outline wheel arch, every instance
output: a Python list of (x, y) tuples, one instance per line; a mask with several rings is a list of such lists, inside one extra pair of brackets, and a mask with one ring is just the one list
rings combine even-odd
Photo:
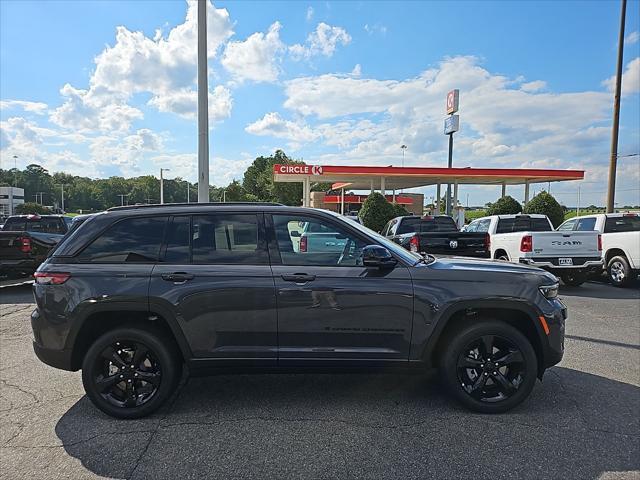
[(126, 326), (146, 328), (152, 327), (158, 329), (174, 341), (176, 348), (180, 353), (183, 361), (188, 360), (192, 355), (185, 338), (175, 319), (165, 315), (145, 309), (145, 310), (127, 305), (111, 305), (106, 308), (98, 308), (85, 312), (83, 319), (67, 339), (66, 348), (71, 350), (71, 370), (77, 370), (81, 368), (83, 358), (92, 343), (101, 335), (115, 328)]
[(604, 268), (606, 269), (608, 266), (609, 261), (614, 257), (617, 256), (622, 256), (628, 259), (626, 252), (622, 249), (618, 247), (614, 247), (606, 251), (605, 256), (605, 261)]
[(482, 300), (478, 301), (467, 301), (454, 304), (445, 310), (439, 320), (426, 346), (423, 357), (427, 364), (433, 366), (438, 366), (439, 357), (442, 349), (446, 347), (449, 337), (465, 325), (483, 318), (495, 319), (506, 323), (516, 328), (530, 340), (536, 354), (538, 365), (538, 372), (540, 379), (545, 369), (545, 347), (543, 342), (544, 334), (542, 327), (538, 319), (540, 315), (535, 306), (522, 301), (510, 300)]

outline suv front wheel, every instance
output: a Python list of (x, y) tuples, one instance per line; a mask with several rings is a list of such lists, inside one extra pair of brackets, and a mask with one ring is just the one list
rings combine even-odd
[(84, 387), (88, 397), (100, 410), (113, 417), (125, 419), (139, 418), (148, 415), (160, 407), (174, 392), (180, 377), (180, 362), (171, 341), (156, 329), (126, 328), (118, 328), (104, 334), (93, 343), (85, 355), (82, 366), (82, 378)]
[(474, 323), (467, 324), (449, 336), (447, 344), (440, 358), (440, 369), (443, 380), (449, 389), (458, 400), (469, 409), (483, 413), (500, 413), (511, 409), (525, 400), (532, 390), (537, 377), (537, 358), (531, 343), (520, 331), (505, 323), (498, 321), (477, 319)]

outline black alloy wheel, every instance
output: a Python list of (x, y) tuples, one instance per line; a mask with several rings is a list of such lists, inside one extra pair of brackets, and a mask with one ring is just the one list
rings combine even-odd
[(150, 414), (162, 405), (175, 391), (181, 371), (181, 364), (176, 350), (171, 340), (155, 329), (121, 328), (106, 333), (95, 341), (85, 356), (82, 367), (82, 379), (88, 397), (102, 411), (116, 418), (138, 418)]
[(462, 387), (471, 397), (482, 402), (498, 402), (512, 397), (517, 391), (523, 382), (525, 373), (523, 354), (513, 343), (504, 338), (492, 335), (483, 335), (469, 343), (458, 356), (457, 369), (458, 378)]
[(92, 374), (94, 384), (104, 399), (114, 406), (128, 408), (141, 406), (148, 402), (157, 392), (162, 380), (162, 368), (153, 354), (145, 344), (138, 342), (125, 341), (113, 343), (107, 346), (96, 360)]
[(450, 391), (463, 405), (472, 410), (483, 413), (501, 413), (511, 409), (526, 399), (535, 385), (538, 369), (537, 356), (530, 340), (516, 328), (504, 322), (485, 318), (474, 318), (448, 333), (439, 360), (439, 367), (442, 379)]

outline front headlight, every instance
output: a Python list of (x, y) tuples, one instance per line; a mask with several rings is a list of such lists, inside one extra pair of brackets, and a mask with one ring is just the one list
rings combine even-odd
[(555, 283), (557, 284), (540, 286), (539, 290), (544, 297), (550, 300), (555, 299), (556, 299), (558, 295), (559, 283)]

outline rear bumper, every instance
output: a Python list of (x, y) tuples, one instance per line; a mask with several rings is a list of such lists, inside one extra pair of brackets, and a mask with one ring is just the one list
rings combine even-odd
[(570, 257), (573, 261), (573, 265), (559, 265), (559, 258), (540, 258), (536, 259), (530, 258), (520, 258), (519, 263), (542, 268), (551, 271), (595, 271), (602, 270), (603, 266), (603, 261), (601, 257)]
[(56, 368), (71, 371), (76, 371), (71, 367), (72, 363), (72, 354), (71, 350), (63, 350), (49, 349), (41, 346), (34, 341), (33, 344), (34, 351), (39, 360), (48, 365)]

